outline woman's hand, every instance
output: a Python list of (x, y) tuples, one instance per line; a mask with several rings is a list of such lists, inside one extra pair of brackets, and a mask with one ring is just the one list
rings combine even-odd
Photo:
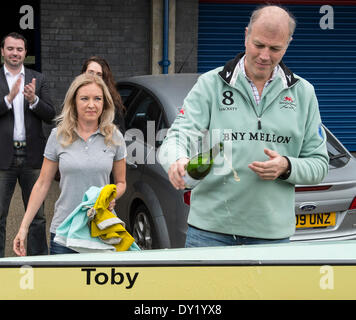
[(115, 207), (116, 201), (114, 198), (109, 204), (108, 209), (109, 211), (113, 211)]
[(25, 241), (25, 240), (27, 236), (28, 230), (24, 229), (25, 228), (20, 228), (13, 242), (13, 249), (15, 253), (19, 256), (26, 256)]

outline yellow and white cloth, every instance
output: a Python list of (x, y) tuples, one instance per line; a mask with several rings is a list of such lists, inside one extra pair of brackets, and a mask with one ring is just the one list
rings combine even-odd
[(111, 184), (105, 186), (101, 191), (92, 209), (88, 209), (88, 216), (91, 221), (90, 224), (91, 237), (99, 237), (105, 243), (113, 245), (117, 251), (124, 251), (128, 250), (135, 240), (125, 229), (125, 223), (115, 215), (115, 214), (108, 210), (109, 203), (116, 197), (116, 185)]
[(57, 229), (54, 241), (60, 244), (68, 247), (78, 252), (95, 252), (108, 250), (113, 251), (140, 250), (135, 242), (133, 237), (126, 231), (124, 222), (113, 213), (107, 209), (110, 203), (116, 196), (116, 185), (110, 184), (101, 188), (95, 187), (90, 187), (84, 195), (82, 203), (65, 219)]

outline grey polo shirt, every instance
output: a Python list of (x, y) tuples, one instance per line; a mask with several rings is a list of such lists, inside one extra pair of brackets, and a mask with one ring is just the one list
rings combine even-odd
[(110, 183), (110, 175), (113, 165), (113, 161), (117, 161), (126, 157), (126, 148), (124, 139), (122, 135), (118, 130), (114, 136), (115, 141), (119, 141), (119, 145), (115, 146), (105, 144), (104, 137), (99, 130), (92, 135), (85, 141), (80, 137), (70, 145), (66, 147), (61, 146), (56, 136), (57, 130), (56, 128), (52, 130), (47, 142), (44, 154), (45, 158), (59, 163), (59, 169), (61, 177), (59, 186), (61, 190), (60, 195), (55, 204), (54, 214), (50, 229), (50, 233), (55, 233), (56, 229), (63, 221), (82, 201), (84, 194), (91, 186), (102, 187)]

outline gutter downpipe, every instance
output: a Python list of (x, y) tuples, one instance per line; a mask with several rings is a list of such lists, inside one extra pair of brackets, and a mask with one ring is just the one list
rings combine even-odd
[(163, 72), (163, 74), (168, 74), (168, 69), (171, 63), (169, 60), (168, 56), (169, 36), (169, 0), (162, 0), (164, 1), (164, 5), (163, 12), (164, 13), (163, 18), (163, 56), (162, 61), (158, 62), (162, 66)]

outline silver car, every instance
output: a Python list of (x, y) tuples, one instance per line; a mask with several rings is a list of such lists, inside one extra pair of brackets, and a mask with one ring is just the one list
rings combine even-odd
[[(172, 187), (167, 175), (156, 159), (156, 152), (162, 142), (166, 132), (180, 111), (185, 97), (197, 80), (200, 74), (174, 74), (172, 75), (152, 75), (132, 77), (120, 80), (117, 84), (117, 88), (121, 95), (127, 110), (125, 121), (126, 128), (125, 137), (128, 151), (127, 162), (127, 190), (123, 196), (118, 202), (117, 211), (119, 215), (125, 222), (141, 248), (146, 249), (183, 247), (185, 242), (185, 236), (190, 197), (190, 191), (178, 191)], [(296, 232), (290, 240), (294, 241), (305, 240), (321, 240), (352, 239), (356, 237), (356, 162), (354, 158), (329, 130), (325, 128), (328, 141), (327, 146), (330, 158), (329, 173), (321, 184), (313, 186), (296, 186), (296, 201), (295, 205), (296, 221)]]

